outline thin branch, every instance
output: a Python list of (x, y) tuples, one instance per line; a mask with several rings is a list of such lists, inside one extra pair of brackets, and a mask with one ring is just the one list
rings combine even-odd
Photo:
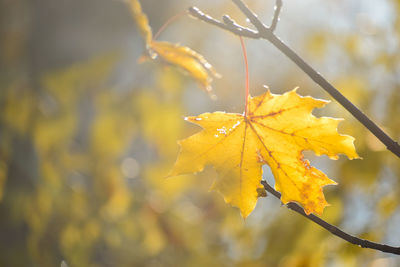
[(249, 20), (256, 28), (260, 34), (264, 33), (266, 30), (270, 30), (258, 19), (258, 16), (246, 6), (244, 2), (240, 0), (232, 0), (244, 14)]
[(257, 32), (253, 30), (237, 25), (233, 20), (226, 16), (224, 16), (225, 23), (219, 21), (205, 14), (198, 9), (193, 7), (189, 9), (190, 14), (201, 20), (212, 24), (218, 27), (229, 31), (237, 35), (250, 38), (267, 40), (288, 57), (316, 83), (336, 100), (340, 104), (346, 109), (360, 122), (385, 145), (387, 149), (400, 158), (400, 145), (392, 139), (378, 126), (351, 102), (344, 96), (320, 74), (316, 71), (298, 55), (275, 35), (271, 29), (267, 27), (258, 19), (257, 15), (246, 6), (242, 0), (232, 0), (256, 28)]
[(256, 31), (246, 28), (240, 26), (235, 23), (234, 23), (230, 25), (225, 24), (200, 11), (197, 7), (190, 7), (188, 11), (194, 17), (203, 21), (211, 24), (220, 28), (231, 32), (237, 35), (245, 37), (257, 39), (260, 37), (258, 33)]
[(282, 6), (282, 0), (276, 0), (275, 8), (272, 22), (269, 28), (272, 32), (274, 32), (276, 28), (277, 24), (279, 20), (279, 17)]
[[(307, 215), (301, 207), (295, 203), (291, 202), (286, 205), (286, 207), (300, 214), (310, 220), (319, 225), (333, 234), (339, 237), (348, 242), (359, 246), (363, 248), (369, 248), (377, 250), (384, 252), (389, 253), (400, 255), (400, 247), (394, 247), (387, 245), (381, 244), (358, 238), (347, 233), (341, 230), (335, 226), (328, 223), (315, 215), (311, 214)], [(265, 180), (261, 182), (266, 190), (274, 196), (279, 199), (281, 198), (281, 194), (272, 188)]]

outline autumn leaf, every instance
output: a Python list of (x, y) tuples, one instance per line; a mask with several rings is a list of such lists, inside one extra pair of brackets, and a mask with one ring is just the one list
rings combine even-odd
[(213, 67), (203, 56), (188, 47), (177, 44), (172, 44), (172, 43), (153, 40), (152, 31), (149, 25), (148, 18), (143, 12), (139, 0), (130, 0), (131, 11), (134, 19), (146, 43), (147, 55), (141, 58), (140, 62), (152, 59), (154, 60), (159, 59), (166, 64), (175, 66), (182, 70), (198, 82), (203, 89), (209, 93), (211, 93), (212, 89), (211, 85), (212, 77), (219, 78), (220, 76)]
[(322, 214), (324, 207), (328, 205), (324, 197), (322, 189), (325, 185), (336, 184), (321, 171), (311, 166), (308, 160), (304, 159), (302, 152), (306, 150), (312, 150), (319, 156), (324, 154), (333, 159), (337, 159), (339, 153), (345, 154), (350, 160), (358, 157), (353, 144), (354, 138), (350, 136), (337, 134), (337, 126), (340, 120), (326, 117), (317, 118), (311, 114), (313, 109), (322, 107), (328, 102), (310, 97), (303, 97), (297, 94), (296, 89), (281, 95), (274, 95), (269, 91), (257, 97), (249, 97), (247, 115), (218, 112), (202, 114), (196, 117), (189, 117), (185, 119), (200, 126), (204, 130), (179, 142), (181, 150), (170, 176), (200, 172), (208, 164), (213, 165), (219, 175), (210, 188), (222, 193), (226, 202), (238, 207), (244, 219), (252, 212), (263, 188), (260, 183), (262, 176), (262, 165), (269, 164), (275, 179), (275, 189), (282, 194), (281, 201), (285, 204), (289, 202), (296, 202), (301, 204), (307, 214), (313, 213)]

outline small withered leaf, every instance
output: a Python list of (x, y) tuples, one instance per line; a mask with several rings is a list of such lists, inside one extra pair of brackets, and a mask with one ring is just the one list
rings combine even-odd
[(139, 59), (139, 62), (143, 62), (147, 60), (156, 60), (160, 59), (163, 63), (177, 67), (197, 81), (201, 88), (211, 95), (212, 90), (211, 83), (214, 78), (219, 78), (220, 76), (209, 62), (200, 54), (188, 47), (162, 41), (157, 41), (153, 39), (152, 33), (147, 16), (143, 12), (139, 0), (129, 0), (132, 15), (146, 44), (146, 54)]

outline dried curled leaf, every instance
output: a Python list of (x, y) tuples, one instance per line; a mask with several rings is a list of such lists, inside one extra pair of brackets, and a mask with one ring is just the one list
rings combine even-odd
[(210, 84), (212, 80), (211, 76), (216, 77), (220, 77), (219, 75), (212, 66), (212, 65), (207, 62), (204, 57), (191, 49), (187, 47), (169, 43), (167, 42), (161, 42), (153, 41), (150, 46), (150, 49), (158, 55), (163, 60), (169, 64), (177, 66), (181, 68), (185, 71), (192, 77), (199, 82), (202, 87), (208, 92), (212, 91)]
[(358, 157), (353, 144), (354, 138), (350, 136), (337, 134), (337, 126), (340, 120), (326, 117), (317, 118), (311, 114), (313, 109), (323, 107), (328, 101), (299, 96), (295, 89), (282, 95), (273, 95), (269, 91), (255, 98), (249, 97), (248, 115), (219, 112), (202, 114), (196, 117), (188, 117), (187, 120), (202, 127), (202, 131), (179, 142), (181, 150), (170, 176), (202, 171), (206, 164), (213, 164), (219, 176), (211, 188), (222, 193), (226, 202), (238, 207), (243, 217), (247, 217), (253, 210), (260, 195), (262, 172), (262, 165), (269, 164), (275, 179), (275, 189), (282, 194), (281, 201), (285, 204), (289, 202), (296, 202), (301, 204), (307, 214), (313, 213), (322, 214), (324, 207), (328, 205), (324, 197), (322, 189), (325, 185), (336, 184), (321, 171), (311, 166), (308, 160), (304, 160), (302, 152), (306, 150), (313, 150), (317, 156), (324, 154), (333, 159), (337, 159), (339, 153), (345, 154), (350, 160)]
[(210, 63), (209, 64), (202, 55), (187, 47), (172, 43), (153, 40), (151, 29), (149, 25), (147, 16), (143, 12), (139, 0), (130, 0), (130, 5), (133, 17), (145, 41), (148, 55), (144, 57), (142, 57), (140, 61), (151, 59), (161, 59), (164, 63), (178, 67), (198, 82), (203, 89), (209, 93), (212, 91), (211, 83), (213, 77), (217, 78), (221, 77), (215, 70)]

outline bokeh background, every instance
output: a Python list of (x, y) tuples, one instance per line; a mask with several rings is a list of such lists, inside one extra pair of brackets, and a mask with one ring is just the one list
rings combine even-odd
[[(260, 199), (254, 212), (244, 221), (237, 210), (225, 204), (222, 197), (208, 189), (216, 173), (211, 167), (199, 174), (164, 179), (179, 152), (177, 142), (200, 129), (183, 121), (184, 116), (214, 111), (243, 112), (245, 74), (239, 39), (233, 35), (186, 16), (170, 25), (161, 35), (159, 39), (187, 45), (204, 55), (223, 76), (212, 84), (218, 99), (213, 102), (192, 80), (175, 69), (150, 62), (138, 64), (144, 45), (125, 3), (115, 0), (0, 0), (0, 266), (59, 266), (63, 260), (69, 266), (369, 266), (400, 266), (400, 259), (391, 255), (350, 245), (282, 206), (272, 197)], [(284, 5), (276, 33), (394, 138), (400, 141), (400, 2), (396, 0), (369, 1), (347, 0), (287, 0)], [(352, 234), (396, 246), (400, 246), (400, 161), (340, 106), (333, 102), (315, 114), (345, 118), (339, 130), (356, 138), (355, 146), (363, 159), (350, 161), (343, 157), (334, 161), (305, 152), (306, 158), (340, 184), (324, 189), (329, 204), (322, 217)], [(263, 93), (262, 85), (268, 85), (274, 93), (281, 93), (299, 86), (299, 93), (325, 99), (331, 98), (268, 42), (256, 40), (246, 40), (249, 59), (251, 95)], [(193, 5), (218, 18), (227, 13), (244, 25), (250, 25), (230, 1), (192, 0), (142, 0), (142, 5), (155, 32), (169, 18)], [(267, 23), (271, 20), (274, 4), (273, 0), (247, 0), (248, 5)], [(267, 166), (263, 178), (274, 184)]]

